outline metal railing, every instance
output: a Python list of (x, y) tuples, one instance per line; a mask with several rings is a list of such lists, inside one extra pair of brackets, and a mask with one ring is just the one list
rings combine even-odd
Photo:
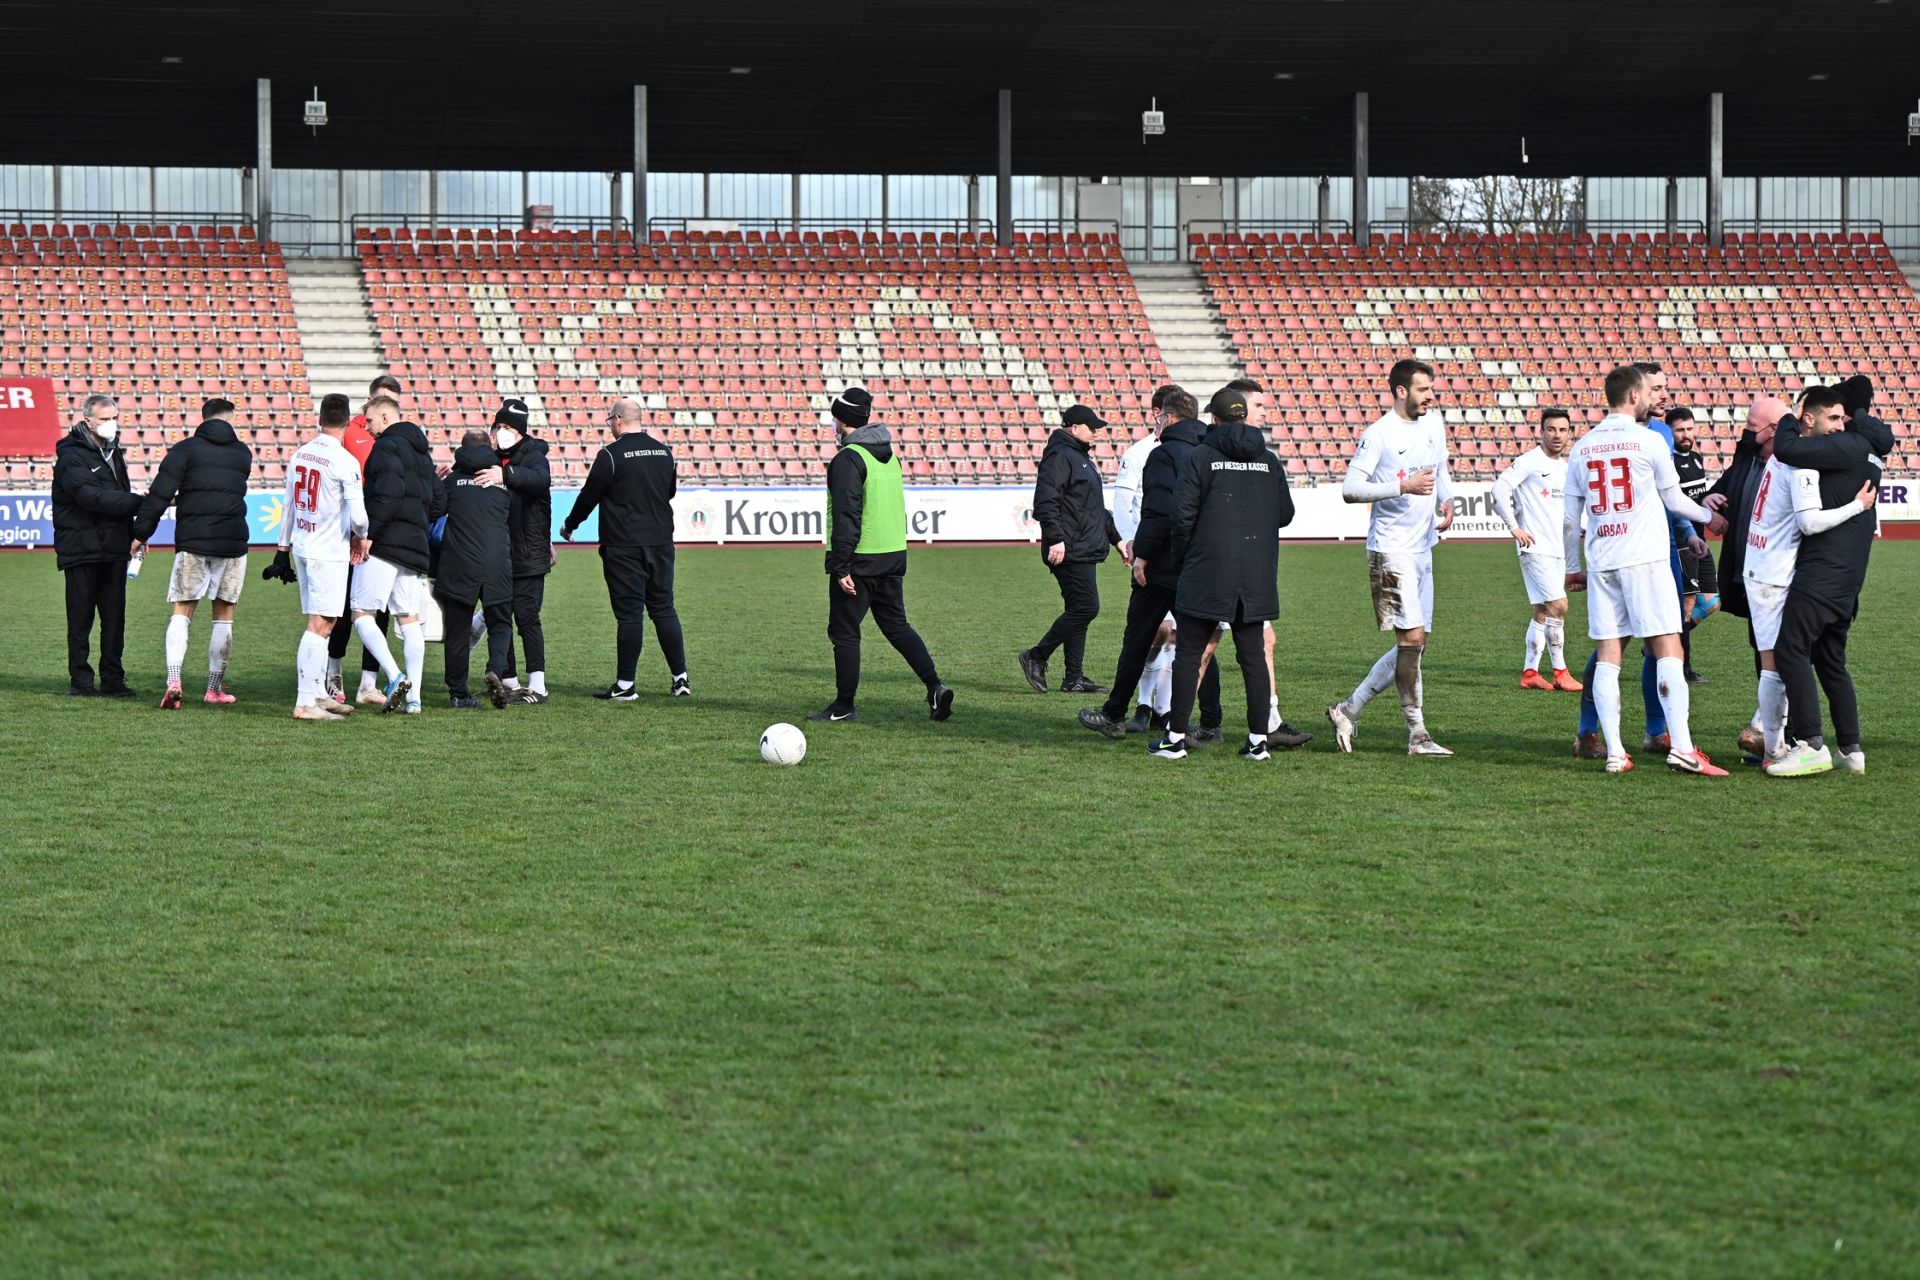
[(182, 225), (219, 227), (251, 225), (252, 219), (239, 214), (198, 211), (165, 213), (88, 210), (0, 209), (0, 225), (25, 225), (30, 229), (37, 224), (51, 229), (55, 225), (67, 225), (73, 238), (80, 238), (80, 227), (87, 227), (86, 236), (91, 237), (91, 228), (101, 225), (110, 227), (165, 226), (171, 229)]

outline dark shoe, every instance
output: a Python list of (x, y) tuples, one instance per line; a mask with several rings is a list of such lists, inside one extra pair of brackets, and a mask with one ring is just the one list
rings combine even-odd
[(1606, 760), (1608, 751), (1599, 733), (1578, 735), (1573, 750), (1574, 758), (1592, 760)]
[(137, 698), (139, 693), (124, 684), (102, 686), (99, 690), (97, 696), (112, 698)]
[(1115, 740), (1123, 739), (1132, 730), (1128, 723), (1110, 719), (1102, 709), (1096, 708), (1080, 709), (1078, 716), (1079, 723), (1084, 727)]
[(1046, 674), (1046, 663), (1034, 657), (1030, 650), (1023, 650), (1017, 656), (1017, 661), (1027, 681), (1036, 693), (1048, 693)]
[(1060, 691), (1064, 693), (1095, 694), (1108, 692), (1108, 687), (1092, 680), (1083, 675), (1065, 679), (1060, 687)]
[(620, 688), (616, 681), (603, 691), (593, 695), (596, 699), (621, 702), (632, 702), (638, 700), (637, 686), (631, 685), (624, 689)]
[[(504, 708), (508, 701), (509, 693), (500, 677), (491, 671), (485, 675), (485, 686), (488, 699), (496, 709)], [(463, 705), (457, 698), (454, 705)]]
[(1189, 746), (1198, 747), (1224, 742), (1224, 731), (1219, 727), (1210, 727), (1202, 726), (1189, 734), (1186, 741)]
[(454, 709), (477, 709), (480, 705), (477, 699), (469, 695), (454, 694), (450, 696), (449, 706)]
[(1641, 750), (1646, 753), (1659, 752), (1663, 753), (1671, 751), (1671, 744), (1669, 735), (1664, 733), (1659, 735), (1648, 735), (1644, 737), (1641, 746)]
[(806, 718), (808, 722), (821, 723), (841, 723), (856, 722), (858, 718), (857, 709), (853, 708), (842, 710), (830, 705), (816, 712), (809, 714)]
[(1701, 675), (1693, 671), (1689, 670), (1685, 672), (1685, 680), (1688, 685), (1704, 685), (1712, 683), (1710, 679)]
[(1267, 736), (1268, 743), (1286, 750), (1293, 750), (1310, 742), (1315, 738), (1312, 733), (1295, 730), (1284, 721), (1276, 729), (1269, 732)]
[(954, 691), (943, 683), (937, 683), (928, 691), (928, 700), (931, 720), (942, 723), (951, 716), (954, 697)]
[(1270, 759), (1270, 754), (1265, 740), (1256, 745), (1250, 741), (1244, 742), (1238, 752), (1240, 757), (1254, 761), (1266, 761)]
[(70, 684), (66, 696), (92, 698), (101, 695), (94, 685), (84, 685)]
[(676, 698), (690, 697), (691, 693), (689, 678), (685, 675), (673, 678), (669, 695)]
[(1137, 708), (1132, 718), (1126, 724), (1126, 732), (1135, 734), (1148, 732), (1154, 725), (1154, 717), (1150, 707), (1142, 703)]
[(529, 688), (524, 687), (519, 690), (512, 692), (506, 701), (506, 705), (539, 705), (546, 704), (549, 700), (549, 695), (536, 692)]
[(1162, 737), (1149, 745), (1149, 753), (1157, 758), (1173, 760), (1185, 759), (1187, 753), (1187, 748), (1191, 743), (1191, 738), (1177, 742), (1168, 737)]

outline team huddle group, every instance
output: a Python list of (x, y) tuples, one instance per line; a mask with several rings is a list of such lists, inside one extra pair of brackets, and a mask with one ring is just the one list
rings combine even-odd
[[(1820, 692), (1830, 700), (1840, 765), (1866, 767), (1845, 649), (1876, 529), (1872, 510), (1894, 435), (1871, 411), (1872, 385), (1863, 375), (1803, 392), (1795, 409), (1773, 396), (1755, 399), (1731, 466), (1712, 484), (1692, 447), (1693, 414), (1669, 403), (1663, 371), (1639, 362), (1606, 375), (1607, 416), (1577, 441), (1565, 409), (1541, 413), (1538, 442), (1501, 473), (1491, 500), (1512, 531), (1530, 604), (1521, 687), (1583, 695), (1574, 753), (1622, 773), (1635, 767), (1621, 736), (1621, 667), (1627, 640), (1643, 640), (1644, 752), (1659, 751), (1677, 772), (1725, 776), (1690, 736), (1687, 632), (1719, 609), (1747, 618), (1758, 678), (1755, 714), (1738, 740), (1747, 762), (1788, 777), (1835, 767), (1821, 730)], [(1243, 378), (1214, 393), (1205, 410), (1178, 385), (1153, 393), (1153, 431), (1124, 452), (1110, 503), (1090, 447), (1107, 423), (1088, 405), (1069, 407), (1040, 457), (1033, 503), (1043, 561), (1056, 579), (1064, 607), (1043, 638), (1017, 655), (1022, 676), (1044, 694), (1054, 653), (1064, 656), (1063, 692), (1109, 693), (1078, 720), (1112, 739), (1158, 730), (1149, 750), (1167, 760), (1224, 737), (1216, 648), (1230, 634), (1245, 681), (1249, 760), (1313, 740), (1282, 717), (1274, 672), (1279, 535), (1295, 515), (1284, 464), (1267, 445), (1265, 388)], [(437, 469), (424, 430), (404, 418), (399, 381), (383, 375), (356, 416), (344, 395), (323, 398), (318, 431), (289, 460), (277, 554), (261, 576), (298, 584), (306, 626), (296, 654), (296, 719), (342, 720), (360, 704), (413, 715), (421, 711), (428, 583), (443, 619), (449, 705), (478, 707), (467, 682), (471, 645), (486, 637), (485, 697), (496, 707), (547, 702), (541, 604), (552, 563), (550, 470), (524, 401), (509, 399)], [(206, 703), (224, 704), (235, 607), (245, 580), (251, 455), (236, 433), (231, 401), (208, 400), (197, 432), (169, 450), (147, 495), (131, 492), (111, 398), (93, 395), (57, 452), (53, 499), (59, 567), (67, 573), (71, 693), (130, 697), (120, 662), (126, 581), (170, 506), (176, 515), (163, 709), (182, 706), (181, 671), (198, 602), (213, 602)], [(1351, 752), (1364, 708), (1391, 688), (1398, 694), (1412, 755), (1451, 756), (1425, 725), (1423, 663), (1434, 612), (1433, 547), (1454, 518), (1446, 436), (1430, 365), (1409, 358), (1388, 371), (1392, 408), (1363, 432), (1343, 480), (1344, 500), (1369, 505), (1368, 580), (1377, 622), (1395, 641), (1327, 716), (1340, 751)], [(955, 698), (905, 613), (906, 512), (900, 460), (865, 388), (848, 387), (830, 402), (839, 447), (827, 470), (827, 581), (837, 694), (810, 722), (856, 721), (861, 625), (868, 613), (924, 683), (931, 719), (949, 719)], [(645, 623), (652, 622), (677, 697), (691, 694), (682, 630), (673, 602), (675, 465), (670, 449), (643, 430), (641, 405), (623, 397), (609, 407), (611, 433), (560, 531), (567, 539), (598, 510), (600, 554), (617, 626), (616, 680), (596, 697), (632, 702)], [(1117, 547), (1133, 583), (1112, 687), (1086, 677), (1086, 631), (1099, 612), (1098, 567)], [(1593, 653), (1580, 680), (1565, 665), (1567, 592), (1586, 591)], [(360, 688), (349, 702), (341, 672), (351, 633), (364, 643)], [(96, 690), (87, 644), (99, 616), (103, 684)], [(528, 676), (520, 683), (512, 638), (517, 626)], [(1717, 568), (1703, 534), (1723, 537)]]
[[(1846, 648), (1877, 526), (1872, 511), (1894, 435), (1871, 411), (1873, 387), (1864, 375), (1803, 391), (1796, 410), (1774, 396), (1755, 399), (1731, 466), (1711, 485), (1693, 442), (1693, 413), (1670, 402), (1660, 366), (1645, 361), (1614, 368), (1604, 382), (1609, 414), (1577, 441), (1564, 408), (1541, 412), (1538, 445), (1516, 458), (1495, 483), (1491, 502), (1512, 531), (1533, 616), (1527, 629), (1521, 687), (1583, 694), (1574, 752), (1620, 774), (1635, 768), (1621, 736), (1621, 666), (1627, 641), (1642, 639), (1643, 744), (1678, 772), (1726, 776), (1691, 739), (1689, 631), (1721, 608), (1747, 619), (1757, 678), (1756, 711), (1738, 740), (1745, 762), (1789, 778), (1832, 770), (1836, 757), (1821, 733), (1820, 692), (1830, 701), (1841, 767), (1860, 773), (1866, 767)], [(1278, 533), (1294, 515), (1283, 464), (1264, 444), (1265, 389), (1242, 379), (1214, 394), (1203, 426), (1195, 398), (1175, 385), (1154, 392), (1155, 430), (1123, 454), (1110, 513), (1089, 456), (1093, 433), (1106, 424), (1084, 407), (1070, 410), (1041, 460), (1033, 510), (1065, 607), (1051, 630), (1017, 659), (1033, 689), (1045, 693), (1051, 655), (1064, 653), (1064, 692), (1110, 692), (1104, 705), (1079, 712), (1083, 726), (1112, 738), (1161, 729), (1149, 750), (1168, 760), (1223, 737), (1214, 652), (1223, 633), (1232, 633), (1247, 686), (1248, 734), (1240, 754), (1253, 760), (1312, 740), (1280, 715), (1273, 665)], [(1419, 360), (1401, 360), (1387, 374), (1394, 407), (1363, 433), (1342, 483), (1345, 501), (1370, 505), (1367, 569), (1377, 622), (1396, 639), (1348, 696), (1325, 711), (1340, 750), (1351, 753), (1361, 712), (1390, 687), (1398, 692), (1412, 755), (1449, 756), (1425, 725), (1423, 659), (1433, 620), (1433, 547), (1453, 520), (1444, 421), (1434, 407), (1433, 369)], [(1114, 546), (1131, 568), (1134, 583), (1112, 690), (1087, 679), (1083, 668), (1087, 626), (1099, 611), (1095, 569)], [(1569, 591), (1586, 591), (1592, 652), (1583, 681), (1566, 669), (1564, 627)], [(1718, 567), (1703, 536), (1723, 537)], [(1189, 723), (1196, 698), (1203, 722)]]

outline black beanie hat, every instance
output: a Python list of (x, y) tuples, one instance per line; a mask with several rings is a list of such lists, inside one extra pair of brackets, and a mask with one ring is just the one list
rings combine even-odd
[(867, 424), (872, 410), (872, 398), (866, 390), (858, 386), (853, 386), (846, 389), (832, 400), (831, 413), (835, 419), (846, 426), (858, 428)]
[(493, 423), (507, 425), (523, 436), (527, 434), (530, 416), (528, 407), (523, 400), (510, 398), (504, 401), (494, 416)]

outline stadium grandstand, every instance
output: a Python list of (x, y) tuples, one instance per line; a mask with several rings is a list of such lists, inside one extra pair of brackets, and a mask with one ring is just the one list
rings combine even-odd
[[(1702, 444), (1722, 459), (1745, 400), (1858, 366), (1874, 373), (1895, 418), (1914, 410), (1920, 203), (1895, 95), (1835, 94), (1816, 70), (1788, 94), (1690, 94), (1596, 113), (1510, 86), (1422, 105), (1405, 85), (1353, 92), (1275, 33), (1244, 34), (1211, 9), (1163, 48), (1152, 96), (1104, 82), (1092, 99), (1125, 127), (1089, 140), (1070, 106), (1018, 76), (997, 96), (938, 78), (914, 91), (893, 71), (870, 87), (866, 150), (768, 125), (793, 109), (825, 110), (800, 68), (821, 39), (746, 5), (732, 52), (613, 94), (552, 85), (509, 127), (480, 109), (448, 58), (423, 53), (418, 85), (391, 87), (341, 33), (315, 31), (323, 57), (343, 60), (326, 124), (307, 127), (308, 74), (201, 80), (196, 71), (252, 29), (189, 12), (185, 31), (143, 39), (137, 11), (107, 39), (147, 63), (151, 111), (60, 115), (69, 91), (19, 84), (6, 90), (14, 153), (0, 157), (0, 378), (51, 378), (64, 411), (90, 391), (121, 397), (137, 483), (207, 395), (242, 404), (269, 488), (325, 391), (359, 392), (379, 372), (400, 376), (427, 426), (456, 430), (505, 396), (524, 397), (556, 447), (556, 480), (578, 482), (598, 439), (609, 395), (634, 394), (697, 481), (726, 486), (814, 483), (827, 446), (819, 425), (834, 386), (864, 380), (880, 393), (917, 483), (1021, 484), (1059, 409), (1082, 399), (1126, 417), (1167, 379), (1205, 388), (1244, 373), (1272, 384), (1275, 445), (1306, 479), (1325, 479), (1384, 401), (1378, 371), (1401, 351), (1435, 363), (1463, 477), (1488, 479), (1519, 428), (1547, 404), (1591, 409), (1595, 372), (1628, 355), (1666, 363), (1675, 396), (1717, 427)], [(1467, 174), (1517, 161), (1569, 196), (1549, 214), (1452, 219), (1422, 205), (1433, 178), (1383, 178), (1370, 169)], [(982, 3), (943, 18), (889, 17), (899, 37), (955, 44), (913, 55), (925, 72), (947, 70), (988, 46), (975, 21), (1031, 28), (1023, 7)], [(1368, 5), (1414, 38), (1449, 49), (1460, 37), (1436, 17), (1489, 5)], [(411, 115), (429, 87), (479, 115), (427, 139), (382, 123)], [(1118, 14), (1074, 34), (1098, 66), (1135, 61)], [(1588, 84), (1582, 35), (1548, 26), (1528, 38), (1553, 50), (1569, 90)], [(1228, 96), (1202, 72), (1207, 48), (1232, 42), (1258, 93)], [(1835, 18), (1764, 3), (1757, 29), (1786, 44)], [(1353, 40), (1350, 20), (1315, 10), (1288, 18), (1297, 39)], [(1171, 172), (1239, 170), (1264, 150), (1268, 169), (1340, 176), (1180, 179)], [(1022, 158), (1139, 177), (1018, 176), (1014, 147)], [(5, 460), (9, 488), (45, 487), (47, 459)], [(1148, 101), (1167, 112), (1165, 135), (1131, 132)], [(1849, 18), (1863, 32), (1912, 22), (1900, 11)], [(865, 161), (859, 176), (804, 168), (853, 154)], [(56, 6), (25, 5), (41, 35), (57, 32)], [(399, 31), (432, 22), (431, 4), (394, 14)], [(1710, 6), (1679, 6), (1663, 23), (1701, 24)], [(506, 168), (573, 156), (576, 172)], [(1723, 177), (1731, 160), (1779, 177)], [(1872, 138), (1831, 161), (1834, 137)], [(1105, 466), (1127, 441), (1119, 434), (1097, 446)], [(1036, 58), (1056, 18), (1029, 37)]]

